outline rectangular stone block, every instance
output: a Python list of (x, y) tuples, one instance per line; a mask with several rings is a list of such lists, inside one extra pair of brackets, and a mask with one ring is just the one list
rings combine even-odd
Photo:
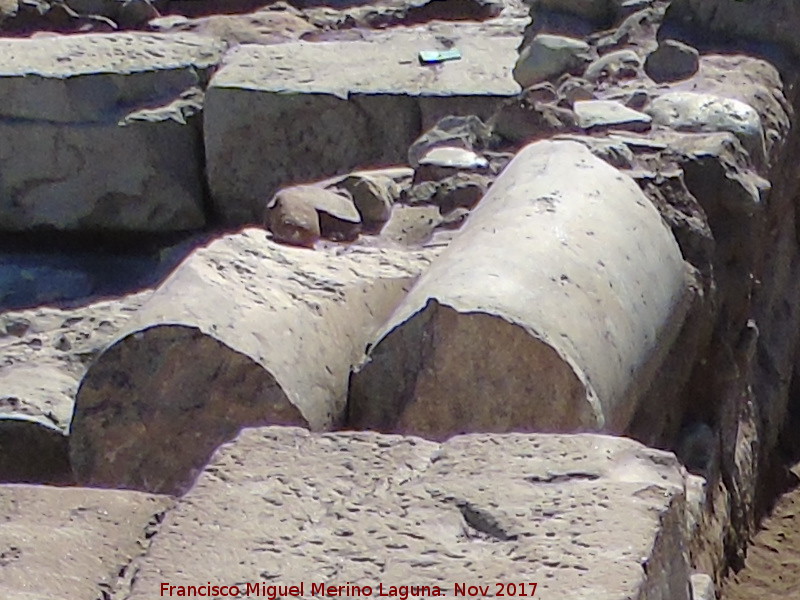
[(164, 232), (195, 229), (204, 225), (203, 162), (200, 115), (208, 72), (220, 57), (221, 45), (212, 39), (189, 35), (114, 34), (69, 36), (41, 39), (0, 40), (0, 135), (5, 142), (0, 147), (0, 230), (21, 231), (37, 228), (67, 230)]
[(407, 149), (420, 133), (445, 114), (476, 114), (487, 119), (498, 100), (517, 94), (519, 87), (510, 75), (520, 37), (516, 35), (480, 36), (475, 29), (455, 29), (461, 59), (433, 65), (420, 65), (419, 51), (442, 46), (433, 33), (399, 32), (383, 34), (367, 40), (311, 43), (301, 42), (271, 46), (243, 45), (227, 55), (222, 68), (215, 74), (208, 89), (204, 121), (209, 183), (215, 211), (229, 224), (260, 222), (262, 208), (276, 190), (283, 186), (312, 181), (361, 167), (365, 168), (406, 162)]
[[(304, 598), (312, 597), (312, 584), (371, 586), (372, 594), (343, 591), (342, 596), (364, 600), (379, 598), (379, 586), (437, 586), (441, 597), (458, 597), (456, 583), (488, 586), (486, 597), (521, 597), (519, 583), (534, 598), (625, 600), (690, 600), (688, 558), (684, 540), (684, 473), (672, 454), (649, 449), (632, 440), (596, 435), (472, 435), (455, 437), (441, 444), (412, 437), (390, 436), (366, 432), (315, 435), (295, 428), (245, 429), (236, 441), (221, 447), (194, 487), (166, 517), (130, 589), (129, 600), (149, 600), (158, 595), (162, 585), (240, 586), (243, 595), (248, 585), (304, 586)], [(512, 595), (509, 584), (518, 585)]]

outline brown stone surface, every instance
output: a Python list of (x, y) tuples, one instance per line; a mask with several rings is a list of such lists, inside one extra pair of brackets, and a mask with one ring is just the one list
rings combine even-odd
[(276, 241), (302, 246), (311, 247), (322, 237), (335, 241), (352, 241), (357, 238), (361, 228), (361, 217), (349, 193), (345, 192), (341, 193), (318, 185), (305, 185), (288, 187), (278, 191), (268, 204), (265, 211), (264, 221)]
[(0, 314), (0, 350), (2, 357), (0, 368), (0, 481), (64, 483), (72, 479), (68, 457), (67, 434), (79, 381), (95, 356), (120, 331), (149, 293), (142, 292), (119, 300), (95, 302), (82, 307), (67, 309), (48, 307), (11, 311)]
[(327, 430), (343, 422), (350, 370), (377, 329), (435, 254), (432, 250), (407, 251), (353, 246), (313, 250), (283, 246), (269, 240), (264, 230), (254, 228), (221, 237), (193, 253), (152, 295), (121, 336), (96, 359), (80, 384), (73, 415), (70, 440), (71, 460), (79, 483), (174, 493), (184, 492), (217, 446), (233, 437), (245, 425), (292, 424)]

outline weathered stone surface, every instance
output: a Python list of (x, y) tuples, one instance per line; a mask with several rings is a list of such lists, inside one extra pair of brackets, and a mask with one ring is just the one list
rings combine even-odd
[(492, 179), (478, 173), (461, 173), (440, 181), (434, 200), (443, 215), (448, 215), (458, 208), (471, 209), (482, 199), (491, 185)]
[(505, 101), (493, 116), (490, 122), (494, 133), (503, 140), (511, 143), (520, 145), (541, 139), (548, 138), (555, 134), (577, 130), (577, 117), (571, 109), (560, 106), (533, 101), (528, 98), (526, 91), (517, 98)]
[(134, 563), (144, 554), (163, 515), (174, 503), (171, 498), (133, 492), (54, 488), (40, 486), (0, 485), (0, 566), (0, 592), (5, 600), (32, 600), (42, 598), (65, 600), (91, 600), (114, 597), (121, 590), (127, 589), (135, 572)]
[(800, 6), (792, 0), (753, 0), (743, 1), (713, 0), (673, 0), (666, 11), (664, 29), (671, 31), (685, 31), (700, 43), (709, 44), (715, 35), (720, 41), (727, 42), (734, 40), (741, 42), (751, 41), (760, 42), (766, 45), (778, 44), (795, 55), (800, 55), (800, 43), (798, 39), (797, 32), (800, 27)]
[(404, 161), (409, 145), (419, 136), (421, 99), (446, 108), (463, 98), (498, 99), (515, 95), (520, 89), (510, 76), (518, 41), (517, 36), (475, 37), (462, 36), (458, 42), (463, 58), (435, 66), (422, 66), (417, 58), (420, 49), (441, 47), (434, 35), (415, 32), (397, 32), (365, 41), (285, 44), (267, 47), (243, 46), (232, 51), (210, 84), (204, 113), (209, 182), (215, 209), (227, 223), (252, 223), (260, 201), (284, 185), (310, 181), (367, 165), (394, 164)]
[[(493, 179), (490, 175), (472, 172), (460, 172), (436, 181), (425, 181), (410, 188), (406, 194), (405, 201), (410, 204), (432, 204), (438, 207), (442, 216), (447, 215), (457, 208), (470, 209), (474, 207), (485, 194)], [(456, 216), (452, 215), (444, 220), (451, 224)]]
[(433, 22), (482, 21), (498, 16), (510, 4), (501, 0), (388, 0), (378, 3), (365, 3), (360, 6), (355, 3), (348, 3), (330, 6), (312, 6), (320, 3), (310, 0), (294, 0), (295, 4), (308, 7), (303, 11), (315, 25), (324, 30), (353, 27), (379, 29), (397, 26), (411, 26)]
[(549, 82), (543, 82), (526, 88), (523, 92), (526, 98), (533, 102), (552, 103), (558, 101), (559, 97), (558, 93), (554, 85)]
[(65, 0), (64, 4), (77, 14), (86, 15), (91, 15), (100, 16), (112, 19), (115, 18), (122, 4), (126, 0)]
[[(685, 392), (666, 403), (655, 405), (638, 421), (653, 423), (683, 402), (694, 419), (714, 424), (720, 450), (720, 482), (708, 484), (714, 513), (703, 518), (693, 551), (703, 571), (718, 576), (729, 564), (742, 565), (744, 547), (754, 530), (759, 503), (753, 499), (769, 495), (772, 458), (767, 458), (775, 441), (773, 432), (791, 426), (784, 421), (783, 402), (791, 376), (786, 366), (797, 351), (797, 325), (800, 321), (796, 221), (797, 180), (795, 166), (799, 139), (785, 128), (796, 97), (792, 74), (785, 72), (782, 79), (767, 61), (737, 54), (702, 55), (698, 72), (690, 79), (667, 86), (678, 92), (699, 92), (743, 102), (757, 113), (765, 133), (766, 158), (759, 143), (745, 146), (732, 133), (704, 133), (693, 128), (681, 136), (667, 135), (663, 127), (656, 128), (653, 135), (679, 153), (639, 151), (639, 160), (652, 166), (649, 181), (639, 180), (680, 239), (683, 252), (712, 285), (704, 286), (709, 315), (696, 326), (715, 328), (695, 360), (695, 372)], [(718, 40), (706, 30), (692, 41), (708, 51)], [(740, 39), (729, 39), (725, 47), (729, 53), (734, 44), (752, 44)], [(688, 145), (698, 148), (691, 159), (679, 149)], [(747, 118), (731, 118), (730, 123), (736, 127), (747, 125)], [(672, 173), (664, 169), (664, 162), (680, 165)]]
[[(422, 245), (430, 240), (435, 229), (442, 223), (442, 219), (439, 208), (435, 206), (415, 206), (395, 205), (389, 220), (381, 231), (381, 238), (403, 246), (416, 247)], [(434, 188), (432, 195), (436, 193)]]
[(0, 2), (0, 26), (3, 32), (7, 32), (13, 35), (24, 34), (34, 36), (51, 32), (112, 32), (117, 30), (117, 24), (110, 19), (99, 14), (90, 14), (77, 12), (69, 5), (73, 3), (45, 0), (27, 0), (20, 2), (16, 0)]
[(107, 343), (129, 318), (131, 313), (147, 296), (146, 292), (117, 301), (104, 301), (73, 309), (42, 308), (6, 312), (0, 315), (0, 349), (3, 359), (0, 369), (0, 482), (67, 483), (73, 480), (68, 457), (67, 434), (75, 395), (80, 379), (94, 355)]
[(19, 0), (0, 0), (0, 25), (2, 25), (6, 20), (14, 17), (18, 14), (19, 8)]
[(621, 103), (611, 100), (589, 100), (575, 102), (574, 109), (580, 127), (586, 129), (615, 127), (613, 128), (635, 131), (644, 131), (650, 128), (652, 118), (646, 114), (626, 107)]
[(405, 179), (410, 180), (413, 176), (413, 169), (399, 168), (394, 170), (389, 169), (359, 172), (355, 172), (343, 177), (336, 178), (327, 185), (327, 189), (343, 190), (351, 196), (364, 224), (368, 227), (384, 223), (389, 219), (391, 212), (391, 207), (401, 194), (401, 184), (397, 181)]
[(483, 153), (489, 162), (490, 169), (493, 175), (498, 175), (508, 164), (513, 158), (515, 154), (511, 152), (486, 151)]
[(637, 76), (642, 65), (641, 59), (637, 53), (631, 50), (620, 50), (615, 52), (611, 52), (600, 57), (591, 63), (585, 71), (584, 76), (588, 81), (594, 82), (607, 79), (615, 80), (619, 79), (632, 78)]
[(483, 157), (472, 151), (453, 147), (441, 146), (432, 149), (425, 153), (419, 161), (420, 166), (431, 166), (463, 170), (476, 170), (488, 168), (488, 161)]
[(466, 115), (464, 116), (448, 116), (443, 118), (416, 140), (410, 147), (408, 153), (408, 162), (413, 167), (417, 167), (421, 158), (432, 149), (442, 146), (462, 148), (466, 150), (481, 150), (491, 145), (491, 128), (475, 115)]
[(118, 3), (119, 7), (115, 21), (120, 27), (125, 29), (141, 27), (150, 20), (159, 17), (159, 12), (150, 0), (124, 0)]
[(699, 52), (691, 46), (675, 40), (662, 40), (656, 50), (648, 55), (644, 65), (646, 73), (650, 78), (659, 83), (687, 79), (695, 74), (699, 68)]
[(671, 127), (677, 131), (700, 132), (730, 132), (738, 137), (753, 159), (763, 161), (765, 156), (764, 135), (760, 117), (752, 107), (738, 100), (703, 93), (679, 91), (667, 93), (654, 99), (645, 110), (653, 119), (654, 123)]
[[(276, 241), (311, 248), (320, 240), (321, 236), (319, 213), (313, 203), (305, 200), (300, 194), (294, 194), (290, 191), (283, 199), (280, 190), (270, 203), (265, 213), (265, 224)], [(288, 190), (297, 190), (297, 186)], [(305, 194), (306, 198), (312, 194)]]
[(555, 78), (563, 74), (579, 69), (589, 61), (589, 46), (582, 40), (561, 36), (546, 34), (538, 34), (526, 45), (522, 49), (513, 71), (514, 79), (524, 88), (528, 87), (543, 81)]
[(607, 162), (614, 167), (621, 169), (630, 169), (634, 167), (635, 161), (635, 156), (629, 145), (622, 140), (606, 137), (583, 135), (562, 134), (553, 138), (559, 140), (570, 140), (579, 142), (586, 146), (595, 156)]
[(80, 483), (172, 492), (184, 492), (217, 446), (233, 437), (243, 425), (294, 424), (325, 430), (342, 423), (350, 368), (361, 356), (364, 346), (435, 253), (351, 247), (344, 253), (335, 248), (315, 251), (276, 245), (258, 228), (222, 237), (193, 253), (154, 293), (122, 335), (95, 360), (82, 380), (77, 396), (70, 434), (71, 462)]
[(487, 173), (489, 169), (489, 163), (487, 159), (475, 152), (458, 147), (440, 146), (430, 150), (420, 158), (419, 165), (415, 171), (414, 183), (426, 181), (438, 181), (456, 175), (460, 172), (468, 172)]
[[(683, 136), (672, 140), (672, 148), (683, 171), (683, 179), (687, 188), (700, 203), (706, 215), (715, 238), (715, 280), (720, 296), (719, 310), (725, 315), (726, 322), (745, 326), (751, 315), (751, 300), (755, 284), (751, 275), (757, 268), (756, 258), (763, 233), (761, 219), (771, 192), (771, 184), (747, 168), (748, 159), (739, 141), (731, 133), (717, 133), (701, 136)], [(741, 235), (746, 228), (750, 230), (750, 235)]]
[[(662, 21), (666, 3), (655, 3), (655, 6), (641, 6), (622, 21), (620, 25), (607, 34), (600, 33), (595, 43), (598, 52), (602, 54), (633, 47), (641, 49), (645, 54), (657, 48), (656, 36)], [(651, 0), (645, 0), (645, 4), (652, 4)]]
[(444, 229), (456, 229), (461, 227), (464, 223), (470, 212), (469, 209), (462, 207), (456, 207), (442, 215), (442, 222), (440, 227)]
[(568, 431), (592, 429), (624, 433), (688, 311), (690, 277), (674, 238), (636, 184), (574, 142), (541, 142), (528, 146), (506, 168), (453, 241), (426, 271), (381, 330), (351, 380), (349, 420), (352, 427), (412, 433), (440, 439), (467, 431)]
[(634, 110), (640, 111), (650, 102), (651, 97), (647, 90), (634, 90), (625, 101), (625, 106)]
[(671, 600), (689, 600), (689, 575), (683, 530), (684, 512), (683, 480), (677, 461), (667, 453), (647, 449), (632, 441), (602, 436), (482, 435), (456, 437), (441, 445), (417, 439), (364, 433), (312, 435), (292, 427), (244, 430), (234, 442), (224, 446), (179, 505), (167, 514), (130, 588), (128, 600), (151, 600), (163, 582), (232, 585), (260, 584), (303, 585), (307, 597), (312, 583), (370, 585), (376, 593), (379, 585), (438, 585), (445, 596), (454, 597), (456, 582), (490, 585), (490, 593), (499, 591), (495, 582), (537, 582), (536, 597)]
[(117, 34), (105, 36), (86, 35), (41, 39), (0, 40), (0, 135), (5, 141), (0, 147), (0, 221), (4, 230), (21, 231), (39, 227), (69, 230), (173, 231), (198, 228), (204, 224), (202, 180), (202, 147), (198, 118), (203, 99), (199, 88), (208, 69), (216, 63), (222, 48), (211, 39), (193, 36), (165, 36), (138, 34)]
[[(786, 83), (775, 66), (762, 59), (741, 55), (703, 55), (699, 72), (696, 76), (686, 81), (672, 84), (675, 89), (685, 91), (696, 91), (699, 85), (703, 91), (720, 97), (738, 100), (753, 108), (760, 118), (765, 140), (767, 166), (771, 165), (782, 156), (783, 149), (789, 141), (790, 119), (793, 110), (787, 97), (788, 89)], [(753, 155), (753, 148), (747, 147), (753, 161), (758, 165), (759, 155)]]
[(312, 25), (299, 11), (277, 1), (275, 4), (246, 14), (219, 14), (191, 19), (180, 16), (169, 16), (151, 20), (147, 25), (161, 32), (192, 32), (216, 38), (230, 45), (243, 44), (266, 44), (296, 41), (302, 36), (317, 32), (318, 28)]
[(692, 591), (691, 596), (693, 600), (715, 600), (716, 598), (715, 587), (713, 579), (708, 575), (704, 573), (696, 573), (691, 575), (691, 587)]
[(313, 247), (314, 243), (322, 237), (336, 241), (351, 241), (356, 239), (361, 229), (361, 217), (351, 197), (325, 188), (321, 186), (306, 185), (290, 187), (280, 190), (269, 203), (265, 212), (265, 221), (275, 240), (301, 246)]

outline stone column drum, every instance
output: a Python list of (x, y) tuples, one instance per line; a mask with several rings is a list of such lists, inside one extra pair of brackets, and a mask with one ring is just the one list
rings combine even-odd
[(690, 304), (689, 271), (671, 231), (633, 180), (572, 141), (543, 141), (529, 145), (514, 158), (472, 214), (457, 237), (422, 276), (375, 339), (374, 345), (351, 377), (349, 424), (354, 427), (403, 432), (438, 438), (471, 431), (592, 431), (623, 433), (686, 316)]

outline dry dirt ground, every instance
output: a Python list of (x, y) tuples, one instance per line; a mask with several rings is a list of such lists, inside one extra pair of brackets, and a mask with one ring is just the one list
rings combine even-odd
[[(722, 600), (793, 600), (800, 599), (800, 484), (780, 497), (769, 516), (764, 519), (761, 530), (755, 537), (748, 551), (744, 568), (729, 579), (723, 589)], [(796, 474), (800, 473), (800, 462), (791, 470)]]

